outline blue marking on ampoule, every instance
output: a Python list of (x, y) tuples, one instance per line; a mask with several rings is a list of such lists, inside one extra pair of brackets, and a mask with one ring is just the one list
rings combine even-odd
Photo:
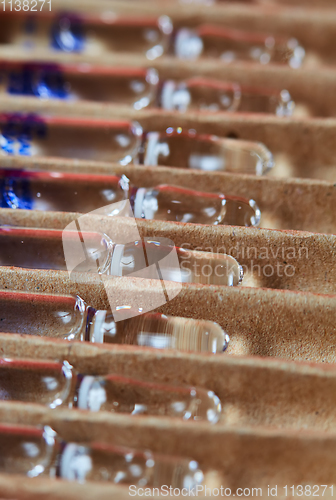
[(34, 135), (37, 137), (42, 138), (46, 137), (47, 129), (46, 124), (38, 117), (32, 114), (26, 115), (16, 114), (8, 115), (3, 115), (2, 119), (5, 123), (1, 126), (0, 147), (6, 154), (10, 155), (15, 154), (23, 156), (32, 156), (32, 140)]
[(12, 172), (8, 171), (3, 178), (0, 179), (0, 204), (1, 208), (22, 209), (33, 210), (33, 201), (32, 199), (29, 180), (25, 178), (19, 179), (20, 171), (15, 172), (14, 178)]
[(71, 14), (60, 15), (51, 28), (51, 44), (54, 49), (66, 52), (81, 52), (84, 50), (85, 42), (85, 38), (84, 31), (81, 19), (78, 16)]

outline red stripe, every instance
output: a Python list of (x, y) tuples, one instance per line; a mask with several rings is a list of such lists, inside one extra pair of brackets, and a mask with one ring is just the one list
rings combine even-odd
[(45, 361), (22, 359), (8, 359), (0, 358), (0, 370), (7, 367), (10, 368), (28, 369), (39, 370), (43, 371), (44, 370), (56, 370), (62, 373), (63, 364), (51, 361)]
[(76, 301), (76, 298), (68, 295), (49, 294), (39, 293), (20, 291), (0, 290), (0, 300), (26, 301), (34, 301), (56, 303), (60, 303), (68, 305), (75, 305)]

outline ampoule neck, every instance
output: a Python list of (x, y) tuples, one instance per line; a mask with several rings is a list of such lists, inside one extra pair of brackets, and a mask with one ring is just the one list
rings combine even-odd
[(90, 318), (88, 324), (86, 340), (93, 343), (102, 343), (106, 342), (106, 335), (112, 339), (117, 333), (117, 327), (112, 313), (108, 311), (104, 310), (94, 310), (92, 309)]

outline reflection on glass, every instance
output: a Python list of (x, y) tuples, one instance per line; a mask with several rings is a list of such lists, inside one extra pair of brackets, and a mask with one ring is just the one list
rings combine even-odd
[(305, 51), (294, 38), (288, 39), (279, 36), (267, 35), (257, 33), (238, 30), (212, 25), (202, 25), (195, 29), (183, 28), (178, 31), (175, 40), (175, 53), (179, 58), (186, 59), (196, 59), (201, 56), (213, 58), (217, 58), (227, 63), (235, 61), (250, 61), (257, 62), (261, 64), (278, 63), (287, 64), (293, 68), (299, 68), (302, 64), (305, 55)]
[(243, 173), (261, 175), (273, 167), (274, 163), (272, 155), (268, 149), (261, 143), (242, 140), (221, 138), (212, 135), (198, 134), (194, 130), (184, 131), (180, 129), (167, 128), (166, 132), (151, 132), (147, 134), (144, 146), (144, 164), (150, 166), (169, 166), (206, 171), (224, 171), (236, 173)]

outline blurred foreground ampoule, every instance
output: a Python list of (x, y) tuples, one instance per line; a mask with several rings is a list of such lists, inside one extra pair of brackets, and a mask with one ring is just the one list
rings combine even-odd
[(215, 112), (221, 111), (261, 113), (275, 114), (278, 116), (292, 116), (295, 106), (288, 91), (287, 90), (277, 91), (271, 88), (253, 87), (243, 86), (239, 84), (215, 79), (195, 77), (182, 81), (167, 80), (162, 84), (159, 99), (160, 108), (171, 110), (177, 110), (183, 112), (190, 110), (212, 111)]
[(182, 351), (218, 353), (225, 351), (228, 347), (229, 337), (216, 322), (169, 316), (158, 313), (148, 313), (142, 314), (140, 310), (134, 310), (133, 317), (128, 314), (128, 319), (117, 320), (125, 317), (122, 312), (132, 310), (129, 306), (118, 306), (114, 315), (109, 311), (101, 311), (87, 306), (85, 302), (79, 297), (9, 291), (0, 289), (0, 309), (1, 315), (0, 332), (35, 335), (53, 337), (68, 340), (77, 340), (98, 343), (108, 343), (150, 347), (158, 349), (173, 349)]
[(124, 413), (132, 415), (144, 415), (173, 417), (185, 420), (204, 420), (214, 424), (218, 421), (221, 411), (221, 402), (213, 392), (202, 388), (172, 385), (141, 380), (116, 374), (110, 374), (103, 376), (97, 376), (78, 374), (68, 362), (45, 361), (29, 359), (18, 359), (0, 358), (0, 400), (7, 401), (18, 401), (41, 404), (54, 408), (61, 406), (75, 407), (86, 410), (95, 411), (106, 411), (114, 413)]
[(47, 425), (43, 428), (21, 425), (0, 424), (0, 473), (18, 474), (34, 477), (42, 475), (52, 477), (56, 475), (61, 478), (72, 481), (106, 481), (118, 484), (153, 487), (159, 487), (166, 485), (176, 488), (187, 487), (193, 487), (203, 482), (203, 475), (196, 461), (181, 457), (159, 454), (117, 446), (104, 442), (91, 442), (87, 443), (65, 442)]

